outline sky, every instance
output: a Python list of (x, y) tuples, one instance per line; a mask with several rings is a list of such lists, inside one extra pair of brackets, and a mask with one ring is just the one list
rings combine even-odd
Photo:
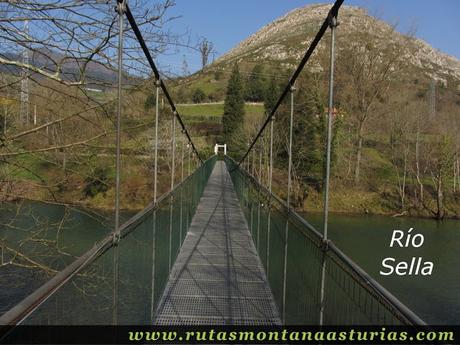
[[(175, 0), (176, 4), (168, 13), (169, 16), (180, 16), (167, 27), (177, 34), (188, 32), (193, 41), (204, 36), (213, 43), (217, 52), (216, 57), (220, 56), (267, 24), (296, 8), (316, 3), (333, 3), (329, 1), (286, 0)], [(374, 15), (390, 23), (398, 23), (397, 30), (404, 33), (415, 27), (415, 36), (424, 40), (434, 47), (447, 54), (460, 58), (460, 26), (458, 20), (460, 9), (460, 0), (345, 0), (344, 4), (366, 8), (369, 14)], [(158, 57), (158, 61), (161, 69), (165, 70), (169, 69), (179, 74), (182, 69), (184, 56), (191, 72), (198, 70), (201, 64), (199, 53), (192, 50), (181, 50), (181, 51)]]

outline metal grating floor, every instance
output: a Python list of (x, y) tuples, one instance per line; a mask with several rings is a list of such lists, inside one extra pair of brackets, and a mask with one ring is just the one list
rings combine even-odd
[(238, 325), (250, 325), (281, 324), (280, 318), (263, 268), (254, 245), (232, 183), (224, 162), (218, 160), (210, 177), (182, 247), (170, 275), (169, 280), (155, 314), (155, 325), (178, 325), (182, 324), (195, 325), (217, 325), (221, 324)]

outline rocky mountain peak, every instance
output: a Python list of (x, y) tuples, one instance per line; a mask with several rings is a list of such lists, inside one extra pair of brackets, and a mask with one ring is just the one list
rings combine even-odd
[[(215, 63), (216, 65), (229, 63), (233, 61), (258, 61), (263, 62), (269, 60), (278, 62), (282, 65), (294, 66), (302, 56), (324, 20), (331, 6), (330, 4), (313, 4), (293, 10), (281, 17), (266, 25), (218, 59)], [(369, 15), (365, 9), (352, 6), (342, 6), (339, 13), (339, 21), (340, 25), (338, 31), (339, 38), (346, 39), (356, 33), (365, 30), (374, 35), (376, 44), (388, 44), (389, 41), (403, 51), (406, 57), (413, 65), (422, 69), (427, 76), (446, 83), (448, 78), (454, 78), (460, 81), (460, 60), (436, 50), (427, 43), (420, 39), (410, 38), (411, 44), (407, 45), (407, 36), (394, 30), (393, 37), (383, 39), (384, 35), (392, 27), (388, 23)], [(323, 40), (321, 45), (325, 45)]]

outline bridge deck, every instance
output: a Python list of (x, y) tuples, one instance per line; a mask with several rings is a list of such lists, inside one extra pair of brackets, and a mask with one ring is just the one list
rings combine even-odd
[(278, 312), (263, 269), (238, 200), (229, 174), (224, 163), (217, 161), (196, 211), (189, 230), (171, 273), (166, 287), (156, 312), (155, 323), (159, 325), (184, 324), (280, 324)]

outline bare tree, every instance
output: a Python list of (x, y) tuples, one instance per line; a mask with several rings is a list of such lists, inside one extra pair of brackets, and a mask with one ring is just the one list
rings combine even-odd
[[(397, 104), (402, 107), (398, 111), (395, 107), (388, 117), (390, 123), (390, 127), (389, 131), (390, 135), (390, 142), (391, 162), (396, 174), (396, 181), (399, 198), (400, 208), (404, 211), (406, 204), (406, 190), (410, 164), (409, 160), (410, 156), (412, 127), (413, 123), (414, 115), (412, 107), (403, 101), (403, 102)], [(407, 99), (408, 95), (404, 94), (402, 98)]]
[(202, 67), (203, 69), (206, 65), (207, 67), (209, 56), (213, 54), (214, 50), (214, 44), (206, 38), (201, 38), (198, 44), (198, 49), (201, 55)]
[[(3, 99), (2, 138), (0, 149), (4, 180), (19, 188), (23, 174), (17, 170), (23, 170), (38, 176), (47, 191), (55, 184), (55, 180), (64, 179), (66, 174), (71, 171), (75, 179), (86, 178), (85, 169), (76, 167), (87, 164), (87, 158), (94, 154), (105, 156), (107, 150), (113, 152), (115, 83), (118, 66), (116, 57), (118, 42), (117, 14), (114, 9), (115, 1), (102, 2), (97, 0), (81, 1), (43, 2), (23, 0), (0, 3), (0, 66), (3, 78), (0, 87), (0, 95)], [(124, 116), (143, 119), (141, 99), (151, 93), (150, 77), (151, 70), (131, 29), (127, 26), (125, 32), (124, 61), (125, 81)], [(175, 3), (170, 0), (160, 0), (154, 4), (150, 1), (138, 0), (130, 2), (130, 7), (152, 53), (156, 56), (177, 44), (179, 37), (163, 29), (163, 25), (174, 19), (165, 13)], [(37, 110), (37, 123), (22, 124), (18, 117), (22, 82), (26, 77), (28, 81), (28, 105)], [(46, 176), (47, 172), (40, 168), (41, 164), (52, 164), (61, 167), (63, 176)], [(125, 135), (133, 141), (138, 140), (130, 132), (144, 130), (148, 122), (139, 121), (139, 125), (125, 127)], [(20, 192), (28, 190), (20, 187), (16, 196), (25, 196)], [(31, 164), (30, 159), (31, 155), (40, 164)], [(29, 28), (28, 32), (22, 30), (26, 21)], [(23, 59), (23, 52), (28, 52), (29, 59)], [(9, 124), (7, 132), (5, 124)]]
[[(343, 88), (340, 97), (344, 100), (350, 114), (353, 118), (355, 131), (356, 158), (354, 176), (354, 180), (356, 184), (360, 180), (362, 152), (365, 128), (369, 119), (387, 114), (385, 107), (386, 99), (391, 86), (397, 79), (402, 69), (405, 52), (398, 48), (401, 42), (394, 42), (391, 38), (395, 36), (395, 28), (391, 26), (386, 26), (376, 39), (375, 33), (365, 30), (357, 33), (353, 40), (342, 47), (338, 56), (340, 60), (338, 64), (338, 76), (341, 84), (348, 86)], [(406, 37), (408, 43), (410, 38)]]
[[(115, 130), (114, 126), (117, 72), (118, 24), (115, 8), (116, 1), (31, 1), (23, 0), (0, 3), (0, 69), (2, 76), (0, 83), (1, 116), (0, 151), (0, 200), (8, 202), (0, 205), (0, 211), (26, 199), (66, 204), (70, 203), (111, 209), (113, 205), (113, 178)], [(122, 207), (142, 207), (146, 204), (152, 189), (149, 184), (152, 177), (150, 159), (153, 116), (144, 106), (145, 99), (154, 91), (150, 67), (133, 32), (126, 21), (123, 63), (123, 90), (122, 159), (129, 162), (122, 167), (131, 170), (124, 175), (126, 184), (122, 184)], [(171, 0), (159, 0), (155, 2), (144, 0), (129, 1), (131, 10), (153, 56), (166, 52), (179, 44), (180, 37), (164, 29), (164, 25), (175, 18), (167, 16), (167, 11), (175, 3)], [(7, 269), (11, 267), (37, 268), (51, 275), (58, 269), (43, 262), (29, 246), (15, 246), (0, 232), (1, 267)], [(37, 108), (37, 121), (24, 124), (19, 119), (21, 99), (21, 82), (28, 78), (28, 104), (31, 110)], [(35, 217), (17, 212), (8, 219), (2, 216), (0, 231), (23, 217)], [(37, 225), (37, 231), (29, 234), (34, 242), (47, 237), (47, 227)], [(50, 256), (62, 256), (66, 253), (56, 238)], [(29, 34), (23, 31), (24, 21), (29, 22)], [(29, 61), (23, 59), (23, 51), (28, 51)], [(160, 159), (161, 165), (167, 165), (168, 159)], [(131, 191), (142, 190), (142, 197)]]

